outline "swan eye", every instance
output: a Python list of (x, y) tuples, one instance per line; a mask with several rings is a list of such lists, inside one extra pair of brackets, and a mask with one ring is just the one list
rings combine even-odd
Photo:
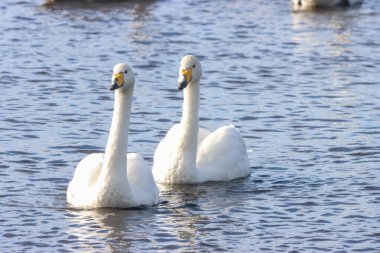
[(128, 71), (127, 70), (123, 73), (127, 73)]
[(195, 64), (194, 63), (193, 68), (195, 68)]

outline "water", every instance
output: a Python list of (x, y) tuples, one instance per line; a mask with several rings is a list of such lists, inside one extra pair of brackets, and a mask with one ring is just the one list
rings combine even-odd
[[(39, 0), (23, 1), (4, 0), (0, 4), (0, 85), (0, 237), (2, 252), (122, 252), (160, 251), (195, 252), (203, 251), (306, 252), (379, 252), (380, 244), (380, 99), (379, 85), (380, 59), (380, 6), (377, 1), (368, 0), (359, 8), (312, 12), (291, 12), (286, 0), (189, 1), (171, 0), (100, 4), (55, 5), (46, 9)], [(201, 94), (201, 124), (210, 129), (232, 123), (240, 129), (249, 150), (252, 172), (249, 178), (229, 182), (175, 187), (160, 186), (160, 204), (154, 207), (125, 210), (76, 210), (66, 203), (65, 192), (76, 165), (86, 154), (103, 150), (106, 144), (113, 106), (113, 93), (107, 90), (114, 63), (127, 61), (137, 72), (129, 150), (142, 154), (150, 165), (158, 142), (169, 128), (181, 118), (182, 94), (175, 89), (180, 58), (189, 52), (200, 57), (204, 70)]]

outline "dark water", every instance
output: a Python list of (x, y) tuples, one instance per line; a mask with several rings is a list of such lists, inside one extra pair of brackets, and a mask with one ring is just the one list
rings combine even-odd
[[(134, 252), (149, 251), (306, 252), (380, 252), (380, 41), (380, 3), (368, 0), (359, 8), (312, 12), (291, 12), (287, 0), (184, 1), (179, 0), (135, 1), (126, 3), (59, 5), (46, 8), (38, 0), (22, 1), (5, 0), (0, 2), (0, 134), (0, 239), (2, 252)], [(170, 126), (177, 122), (181, 116), (182, 94), (175, 90), (179, 61), (186, 53), (193, 53), (202, 60), (204, 75), (200, 113), (202, 125), (212, 129), (231, 122), (240, 128), (246, 142), (253, 171), (249, 178), (225, 183), (211, 183), (195, 186), (160, 187), (160, 202), (158, 206), (144, 209), (83, 211), (70, 208), (65, 199), (66, 188), (76, 165), (87, 153), (104, 150), (112, 113), (113, 94), (107, 90), (114, 63), (125, 61), (138, 73), (130, 136), (130, 152), (140, 152), (151, 166), (156, 145)]]

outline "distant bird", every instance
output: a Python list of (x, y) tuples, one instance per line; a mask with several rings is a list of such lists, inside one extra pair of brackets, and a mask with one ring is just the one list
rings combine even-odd
[(203, 128), (199, 128), (200, 81), (202, 74), (202, 68), (200, 63), (197, 58), (191, 55), (183, 57), (180, 64), (178, 86), (178, 90), (184, 90), (183, 112), (180, 124), (175, 125), (169, 130), (164, 138), (159, 144), (154, 155), (153, 174), (156, 181), (167, 184), (188, 184), (205, 182), (210, 181), (227, 181), (248, 176), (250, 173), (250, 164), (248, 158), (245, 144), (239, 131), (232, 125), (221, 127), (215, 131), (211, 132)]
[(62, 3), (66, 4), (66, 3), (70, 4), (87, 3), (110, 3), (125, 2), (129, 0), (45, 0), (44, 5), (50, 5)]
[(67, 201), (75, 207), (88, 208), (108, 207), (123, 208), (140, 206), (144, 205), (149, 206), (158, 203), (158, 190), (154, 181), (151, 169), (146, 165), (144, 160), (139, 154), (133, 153), (127, 155), (128, 137), (132, 101), (135, 79), (132, 69), (126, 64), (120, 63), (113, 68), (112, 83), (109, 90), (115, 90), (115, 98), (112, 122), (105, 153), (97, 153), (91, 154), (84, 158), (78, 165), (75, 171), (74, 176), (68, 187), (67, 194)]
[(359, 4), (363, 2), (363, 0), (291, 0), (292, 4), (295, 8), (299, 7), (300, 8), (325, 8), (339, 6), (350, 6)]

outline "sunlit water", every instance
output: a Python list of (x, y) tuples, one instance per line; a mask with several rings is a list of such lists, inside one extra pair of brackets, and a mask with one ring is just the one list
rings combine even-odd
[[(326, 250), (336, 252), (379, 252), (380, 246), (380, 42), (380, 6), (378, 1), (367, 0), (360, 8), (312, 12), (292, 12), (286, 0), (183, 1), (179, 0), (137, 1), (127, 3), (60, 5), (44, 8), (39, 0), (23, 1), (4, 0), (0, 4), (0, 183), (0, 232), (1, 252), (88, 252), (193, 251), (313, 252)], [(114, 63), (128, 62), (137, 74), (130, 134), (129, 150), (143, 155), (151, 167), (155, 148), (166, 132), (181, 116), (182, 94), (175, 89), (180, 58), (189, 52), (200, 57), (204, 70), (201, 93), (201, 124), (210, 129), (232, 123), (240, 129), (249, 150), (252, 172), (250, 178), (224, 183), (169, 187), (160, 186), (160, 203), (156, 207), (128, 210), (75, 210), (66, 203), (65, 192), (76, 165), (86, 154), (104, 150), (112, 115), (113, 93), (107, 90)]]

